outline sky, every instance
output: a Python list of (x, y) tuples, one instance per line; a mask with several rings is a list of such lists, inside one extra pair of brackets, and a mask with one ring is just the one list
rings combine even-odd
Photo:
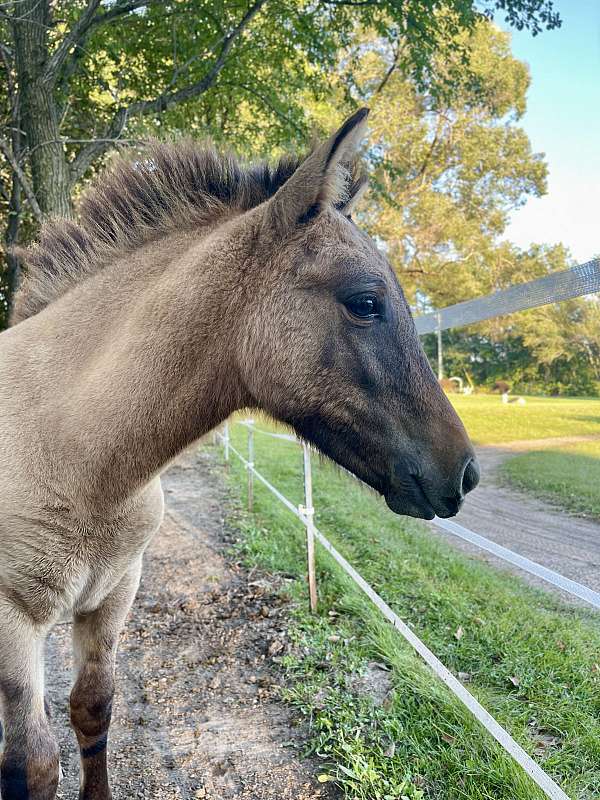
[(528, 94), (527, 112), (519, 122), (530, 138), (534, 152), (544, 152), (549, 169), (547, 194), (541, 198), (530, 198), (524, 206), (514, 212), (505, 238), (526, 249), (531, 242), (552, 244), (562, 242), (568, 247), (574, 259), (580, 264), (600, 254), (600, 0), (554, 0), (563, 20), (562, 28), (543, 32), (536, 37), (527, 32), (512, 31), (512, 51), (516, 57), (528, 63), (532, 79)]

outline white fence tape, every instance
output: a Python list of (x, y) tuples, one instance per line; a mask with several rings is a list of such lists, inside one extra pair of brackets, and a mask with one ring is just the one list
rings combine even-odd
[[(436, 517), (429, 524), (434, 525), (444, 530), (449, 534), (457, 536), (515, 566), (546, 581), (563, 591), (583, 600), (596, 608), (600, 610), (600, 594), (590, 588), (537, 563), (476, 533), (453, 521)], [(287, 434), (278, 434), (254, 428), (255, 432), (268, 436), (302, 444), (295, 436)], [(252, 423), (242, 420), (238, 424), (248, 427)], [(350, 476), (355, 479), (351, 472), (344, 470)], [(241, 458), (240, 453), (235, 453)]]
[(590, 588), (568, 578), (498, 544), (480, 535), (449, 519), (443, 519), (436, 517), (429, 523), (444, 530), (449, 533), (473, 544), (518, 567), (523, 570), (538, 577), (560, 589), (583, 600), (596, 608), (600, 609), (600, 593), (596, 592)]
[(500, 744), (520, 765), (550, 799), (557, 800), (570, 800), (562, 790), (542, 769), (510, 735), (485, 709), (401, 619), (395, 613), (361, 576), (316, 528), (315, 536), (321, 544), (332, 556), (399, 632), (420, 655), (439, 677)]
[[(317, 528), (313, 527), (314, 536), (344, 570), (369, 598), (385, 617), (425, 661), (454, 694), (523, 769), (546, 795), (550, 800), (571, 800), (563, 791), (492, 716), (485, 709), (476, 699), (398, 616)], [(298, 518), (306, 525), (307, 519), (304, 514), (261, 474), (256, 469), (239, 451), (232, 446), (227, 435), (227, 440), (222, 434), (217, 434), (222, 441), (228, 444), (229, 450), (235, 453), (244, 465)]]

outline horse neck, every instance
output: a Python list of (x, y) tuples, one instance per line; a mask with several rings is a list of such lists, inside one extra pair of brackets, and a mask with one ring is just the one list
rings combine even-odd
[(174, 457), (232, 413), (250, 402), (237, 372), (235, 355), (239, 320), (234, 310), (239, 283), (235, 259), (213, 234), (201, 242), (174, 237), (145, 248), (93, 277), (56, 305), (55, 313), (60, 323), (63, 341), (57, 360), (65, 365), (61, 387), (54, 393), (57, 424), (54, 431), (62, 481), (66, 482), (63, 466), (68, 463), (73, 471), (69, 478), (83, 504), (97, 515), (119, 507), (141, 491)]

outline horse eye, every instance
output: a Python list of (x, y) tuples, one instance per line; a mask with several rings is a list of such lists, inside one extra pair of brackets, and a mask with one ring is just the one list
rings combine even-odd
[(345, 302), (346, 309), (355, 317), (361, 320), (372, 320), (379, 315), (379, 300), (377, 296), (373, 294), (362, 294), (351, 298)]

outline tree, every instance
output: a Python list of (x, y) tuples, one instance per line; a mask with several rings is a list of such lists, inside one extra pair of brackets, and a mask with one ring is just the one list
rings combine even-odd
[[(399, 67), (396, 49), (372, 31), (364, 30), (347, 51), (338, 77), (340, 97), (356, 97), (370, 105), (370, 148), (367, 155), (373, 171), (372, 189), (362, 210), (362, 221), (381, 242), (414, 308), (425, 312), (569, 268), (573, 264), (565, 248), (535, 245), (524, 251), (501, 239), (510, 213), (532, 195), (538, 196), (546, 191), (546, 166), (542, 154), (533, 153), (519, 120), (525, 110), (529, 76), (527, 67), (510, 54), (510, 37), (482, 20), (470, 31), (459, 34), (461, 59), (446, 54), (438, 69), (456, 75), (452, 97), (436, 94)], [(595, 300), (582, 298), (443, 333), (445, 369), (486, 386), (507, 378), (520, 391), (597, 394), (600, 387), (600, 307)], [(425, 342), (429, 354), (435, 363), (437, 348), (434, 336)], [(468, 69), (453, 69), (466, 56)], [(331, 113), (324, 107), (317, 110), (324, 120)]]
[(359, 47), (352, 90), (371, 106), (371, 159), (375, 188), (365, 212), (365, 221), (373, 234), (381, 240), (413, 304), (440, 307), (510, 285), (517, 273), (513, 247), (499, 243), (510, 213), (532, 195), (539, 196), (546, 191), (546, 166), (542, 154), (533, 153), (526, 133), (518, 126), (519, 118), (525, 111), (529, 74), (526, 66), (511, 55), (509, 36), (488, 23), (480, 22), (471, 32), (459, 35), (467, 51), (468, 69), (460, 73), (451, 98), (436, 96), (395, 67), (395, 56), (387, 43), (369, 33)]
[[(239, 131), (243, 144), (272, 146), (293, 141), (306, 134), (307, 122), (302, 102), (308, 92), (314, 97), (324, 96), (339, 48), (348, 46), (357, 25), (376, 32), (384, 40), (397, 46), (397, 62), (432, 92), (443, 94), (453, 81), (439, 54), (452, 50), (455, 65), (466, 65), (459, 32), (472, 29), (479, 19), (500, 9), (513, 26), (529, 28), (534, 33), (561, 25), (551, 0), (485, 0), (478, 11), (474, 0), (282, 0), (109, 0), (11, 0), (0, 3), (0, 67), (5, 74), (7, 91), (0, 99), (0, 201), (7, 216), (5, 243), (9, 246), (32, 233), (46, 215), (71, 215), (73, 192), (109, 149), (162, 128), (181, 128), (216, 135)], [(2, 289), (9, 302), (18, 277), (18, 264), (9, 256)]]

